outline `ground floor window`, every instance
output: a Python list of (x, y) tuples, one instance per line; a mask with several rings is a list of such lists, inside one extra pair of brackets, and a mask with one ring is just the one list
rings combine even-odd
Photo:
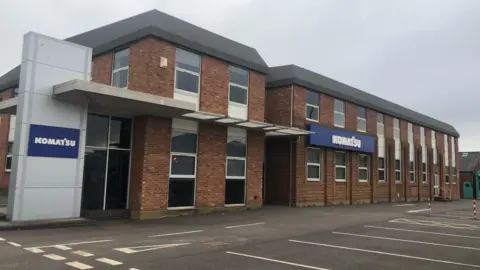
[(410, 179), (410, 183), (415, 183), (415, 166), (414, 161), (410, 161), (409, 168)]
[(385, 158), (381, 157), (378, 160), (378, 180), (384, 182), (386, 182), (385, 167)]
[(427, 167), (426, 163), (422, 163), (422, 183), (425, 183), (423, 184), (427, 183)]
[(449, 168), (448, 166), (445, 166), (445, 183), (448, 184), (450, 183), (450, 179)]
[(321, 165), (321, 150), (316, 148), (307, 148), (307, 180), (310, 181), (319, 181), (320, 179)]
[(91, 114), (89, 114), (87, 121), (86, 140), (83, 181), (82, 196), (82, 210), (101, 210), (124, 209), (128, 209), (128, 197), (130, 162), (131, 128), (131, 119)]
[(11, 170), (13, 155), (13, 142), (9, 141), (7, 146), (6, 161), (5, 167), (5, 171), (10, 172)]
[(361, 182), (368, 182), (368, 155), (363, 154), (359, 154), (358, 157), (358, 181)]
[(456, 167), (452, 167), (452, 182), (455, 183), (456, 183), (457, 178), (456, 173)]
[(227, 139), (227, 149), (226, 172), (225, 197), (225, 205), (244, 204), (245, 202), (246, 160), (246, 137), (240, 137), (229, 136)]
[(397, 159), (395, 161), (395, 181), (396, 183), (400, 183), (402, 182), (401, 177), (401, 160)]
[(197, 134), (193, 132), (173, 129), (172, 132), (170, 162), (169, 192), (168, 201), (168, 207), (193, 207), (194, 205), (195, 184), (196, 174), (197, 150)]
[(346, 152), (341, 152), (337, 151), (336, 153), (335, 151), (335, 177), (336, 181), (342, 182), (346, 181), (347, 177), (346, 155)]

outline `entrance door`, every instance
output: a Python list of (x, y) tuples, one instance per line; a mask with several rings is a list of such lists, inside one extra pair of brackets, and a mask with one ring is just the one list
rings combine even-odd
[(87, 122), (87, 127), (83, 181), (82, 204), (82, 213), (89, 215), (85, 211), (122, 210), (128, 209), (128, 199), (131, 135), (131, 119), (89, 114)]
[(466, 182), (464, 182), (463, 189), (463, 198), (466, 199), (473, 199), (473, 187), (472, 182), (468, 181)]
[(436, 174), (434, 176), (434, 186), (433, 184), (434, 197), (438, 197), (440, 195), (439, 182), (439, 176), (440, 175)]

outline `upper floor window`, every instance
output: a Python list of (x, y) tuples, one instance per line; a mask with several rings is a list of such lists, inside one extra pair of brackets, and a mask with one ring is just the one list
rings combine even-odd
[(319, 121), (319, 115), (320, 97), (319, 93), (308, 90), (306, 92), (306, 119), (312, 121)]
[(377, 113), (377, 135), (384, 135), (384, 115), (380, 113)]
[(426, 141), (425, 138), (425, 129), (424, 127), (420, 127), (420, 137), (421, 145), (424, 146), (425, 146)]
[(16, 86), (13, 90), (13, 97), (17, 97), (19, 93), (19, 88), (17, 87)]
[(393, 128), (394, 134), (394, 139), (396, 140), (400, 140), (400, 123), (399, 119), (395, 118), (394, 118), (393, 122), (394, 122)]
[(344, 101), (343, 101), (336, 99), (334, 101), (334, 126), (343, 128), (345, 125), (345, 105)]
[(121, 88), (125, 88), (128, 86), (128, 82), (129, 64), (130, 49), (125, 49), (114, 54), (114, 61), (112, 71), (112, 81), (111, 85), (117, 87)]
[(198, 94), (200, 85), (201, 59), (199, 55), (177, 48), (176, 51), (175, 79), (175, 90), (185, 91), (188, 92)]
[(249, 76), (248, 71), (234, 66), (230, 66), (229, 69), (230, 78), (229, 87), (229, 101), (232, 102), (247, 105), (248, 101), (248, 90)]
[(357, 106), (357, 131), (364, 132), (366, 132), (366, 109), (363, 107)]

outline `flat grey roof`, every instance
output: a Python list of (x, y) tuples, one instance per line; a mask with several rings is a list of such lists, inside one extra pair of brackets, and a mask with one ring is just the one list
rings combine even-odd
[[(268, 74), (268, 67), (266, 63), (255, 49), (239, 43), (164, 13), (157, 10), (152, 10), (87, 32), (65, 39), (68, 41), (92, 48), (94, 57), (95, 56), (148, 36), (153, 36), (173, 43), (180, 46), (197, 52), (202, 54), (211, 56), (239, 66), (265, 74)], [(20, 67), (19, 66), (4, 75), (0, 79), (0, 90), (4, 90), (18, 85), (20, 71)]]
[(312, 71), (293, 65), (284, 66), (272, 67), (267, 78), (267, 88), (279, 87), (280, 86), (295, 84), (347, 101), (384, 113), (388, 115), (408, 121), (412, 123), (438, 131), (459, 138), (459, 134), (453, 126), (427, 116), (386, 100), (342, 83), (321, 75)]

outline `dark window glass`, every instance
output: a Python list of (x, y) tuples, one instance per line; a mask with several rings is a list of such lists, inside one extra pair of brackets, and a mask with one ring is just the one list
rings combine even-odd
[(346, 178), (346, 169), (341, 167), (336, 167), (336, 179), (341, 180), (345, 180)]
[(248, 71), (232, 66), (230, 66), (229, 69), (230, 78), (230, 82), (236, 84), (243, 86), (248, 87), (248, 82), (249, 80), (248, 75)]
[(368, 170), (362, 169), (360, 170), (359, 171), (359, 180), (367, 180), (368, 178)]
[(344, 152), (335, 152), (335, 163), (336, 165), (345, 166), (346, 164), (346, 157)]
[(244, 204), (245, 196), (245, 181), (242, 179), (227, 179), (226, 181), (225, 194), (225, 204)]
[(368, 156), (364, 155), (359, 155), (359, 162), (358, 166), (361, 167), (368, 167)]
[(113, 73), (112, 80), (112, 86), (114, 86), (120, 88), (124, 88), (128, 86), (128, 69), (124, 69), (126, 70), (121, 70)]
[(383, 180), (385, 180), (385, 171), (384, 170), (380, 170), (378, 171), (379, 175), (379, 180), (385, 181)]
[(13, 152), (13, 142), (8, 142), (7, 149), (7, 155), (11, 155)]
[(227, 156), (234, 157), (246, 157), (246, 146), (244, 142), (242, 141), (237, 140), (233, 139), (229, 139), (228, 143), (227, 144)]
[(86, 146), (101, 147), (107, 147), (108, 135), (109, 118), (106, 116), (102, 116), (91, 114), (89, 114), (87, 119), (86, 142)]
[(313, 165), (309, 165), (307, 166), (308, 172), (308, 176), (306, 177), (313, 179), (319, 179), (320, 177), (320, 167), (318, 166)]
[(106, 209), (126, 209), (127, 207), (128, 180), (129, 174), (130, 152), (123, 150), (109, 150), (108, 167), (107, 181), (106, 200)]
[(414, 171), (414, 163), (412, 160), (409, 165), (410, 171)]
[(198, 75), (194, 75), (189, 73), (178, 70), (176, 70), (175, 88), (178, 89), (194, 93), (198, 93), (199, 89), (199, 77)]
[(401, 170), (401, 161), (399, 160), (395, 160), (395, 170)]
[(194, 205), (194, 195), (195, 183), (194, 179), (190, 178), (170, 178), (169, 184), (169, 188), (168, 207), (186, 207)]
[(413, 183), (415, 182), (415, 177), (414, 173), (410, 173), (410, 182)]
[(320, 154), (318, 149), (308, 149), (307, 152), (308, 158), (308, 162), (311, 163), (320, 163)]
[(227, 177), (230, 176), (237, 176), (241, 177), (245, 176), (245, 160), (236, 160), (228, 159), (227, 162)]
[(229, 99), (230, 101), (242, 104), (247, 104), (247, 102), (248, 90), (243, 88), (232, 85), (230, 85), (230, 90)]
[(395, 174), (396, 180), (399, 181), (401, 180), (401, 173), (398, 171), (396, 171)]
[(379, 158), (378, 160), (379, 164), (378, 162), (379, 169), (384, 169), (385, 167), (385, 159), (383, 158)]
[(422, 171), (425, 172), (426, 172), (426, 163), (422, 163)]
[(19, 89), (17, 86), (15, 89), (14, 87), (13, 96), (13, 97), (17, 97), (19, 93)]
[(180, 156), (174, 155), (172, 156), (171, 165), (171, 175), (194, 175), (195, 173), (195, 157), (185, 156)]
[(319, 93), (308, 90), (307, 89), (306, 96), (306, 103), (312, 105), (319, 106), (320, 104), (320, 97)]
[(194, 72), (199, 73), (200, 73), (200, 63), (201, 59), (199, 55), (193, 53), (177, 48), (176, 51), (176, 67)]
[(340, 100), (336, 99), (334, 101), (334, 111), (337, 112), (344, 113), (344, 102)]
[(12, 156), (8, 156), (7, 158), (6, 156), (6, 168), (4, 169), (8, 170), (11, 170), (12, 166)]
[(130, 50), (128, 49), (126, 49), (115, 53), (114, 58), (114, 66), (113, 68), (114, 70), (125, 67), (129, 65), (129, 56)]
[(110, 147), (115, 148), (130, 149), (131, 135), (131, 120), (123, 118), (111, 117), (110, 138)]
[(306, 108), (306, 117), (307, 119), (316, 120), (316, 121), (319, 120), (319, 108), (314, 107), (307, 105)]
[(357, 106), (357, 117), (361, 118), (366, 119), (366, 111), (364, 107), (361, 107)]
[(427, 182), (427, 175), (425, 174), (423, 174), (423, 182)]
[(87, 148), (85, 150), (84, 170), (83, 175), (82, 200), (82, 210), (101, 210), (103, 209), (106, 167), (106, 162), (107, 150), (95, 150)]
[(197, 134), (193, 133), (189, 133), (177, 131), (173, 131), (172, 136), (172, 141), (171, 152), (186, 153), (192, 153), (192, 154), (196, 153), (197, 143)]

